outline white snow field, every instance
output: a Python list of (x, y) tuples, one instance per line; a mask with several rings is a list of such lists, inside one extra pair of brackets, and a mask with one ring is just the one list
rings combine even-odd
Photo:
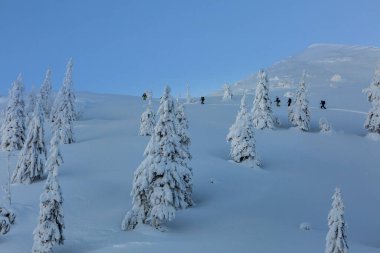
[[(345, 218), (348, 225), (347, 233), (350, 252), (371, 253), (380, 252), (380, 154), (380, 143), (367, 138), (363, 125), (370, 105), (361, 91), (362, 87), (353, 85), (337, 88), (327, 87), (317, 87), (309, 89), (309, 97), (311, 108), (311, 132), (302, 132), (288, 125), (285, 89), (270, 89), (270, 98), (281, 97), (281, 107), (273, 107), (273, 111), (283, 124), (274, 130), (256, 131), (256, 151), (262, 162), (262, 168), (251, 168), (231, 162), (229, 156), (230, 147), (226, 140), (228, 129), (234, 121), (240, 104), (241, 96), (234, 96), (231, 101), (222, 101), (222, 97), (207, 97), (204, 105), (197, 103), (185, 105), (190, 127), (194, 193), (195, 206), (185, 210), (178, 211), (173, 221), (165, 223), (163, 231), (147, 226), (140, 226), (132, 231), (121, 231), (121, 221), (132, 205), (130, 194), (134, 171), (143, 159), (142, 155), (149, 138), (138, 136), (140, 116), (147, 104), (138, 97), (119, 95), (106, 95), (83, 93), (77, 94), (77, 103), (82, 113), (81, 119), (75, 123), (75, 143), (61, 146), (64, 163), (60, 168), (59, 178), (64, 199), (63, 207), (65, 218), (65, 245), (53, 247), (55, 253), (183, 252), (220, 252), (242, 253), (247, 252), (316, 253), (324, 252), (328, 213), (331, 208), (331, 197), (336, 186), (340, 187), (345, 205)], [(30, 185), (12, 185), (12, 209), (17, 215), (15, 223), (8, 234), (0, 237), (0, 253), (21, 253), (30, 252), (33, 244), (33, 231), (37, 224), (39, 209), (39, 198), (45, 182), (41, 181)], [(331, 134), (319, 134), (318, 124), (321, 117), (326, 118), (335, 131)], [(6, 183), (6, 152), (1, 152), (0, 184)], [(319, 110), (319, 101), (323, 97), (326, 101), (327, 110)], [(303, 230), (298, 227), (303, 223), (310, 224), (311, 230)], [(247, 104), (251, 110), (253, 97), (251, 93), (247, 98)], [(48, 123), (45, 129), (47, 142), (50, 137), (50, 129)], [(158, 109), (158, 99), (153, 100), (154, 111)], [(12, 170), (17, 158), (12, 157)]]

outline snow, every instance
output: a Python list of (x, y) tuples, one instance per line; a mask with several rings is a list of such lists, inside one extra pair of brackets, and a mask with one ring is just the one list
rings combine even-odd
[[(326, 235), (328, 231), (326, 218), (331, 207), (331, 195), (336, 187), (340, 187), (344, 196), (347, 239), (351, 252), (370, 253), (379, 252), (380, 244), (379, 196), (380, 188), (379, 151), (380, 143), (365, 137), (367, 132), (363, 127), (370, 104), (361, 92), (362, 87), (347, 87), (338, 90), (325, 87), (309, 87), (309, 98), (311, 114), (311, 132), (303, 132), (290, 127), (287, 118), (287, 106), (273, 107), (273, 114), (282, 121), (281, 127), (270, 130), (256, 132), (256, 148), (262, 162), (262, 169), (255, 169), (230, 162), (229, 154), (230, 146), (224, 139), (239, 110), (240, 96), (234, 96), (231, 101), (222, 101), (221, 97), (206, 97), (205, 104), (185, 104), (192, 144), (190, 150), (193, 158), (190, 165), (193, 169), (193, 207), (177, 211), (175, 219), (164, 224), (163, 231), (142, 225), (131, 231), (121, 231), (120, 224), (126, 212), (132, 207), (131, 191), (134, 172), (143, 159), (143, 152), (150, 138), (138, 136), (140, 115), (146, 108), (146, 102), (139, 97), (84, 93), (77, 94), (77, 100), (81, 103), (82, 117), (74, 123), (76, 143), (60, 146), (64, 162), (59, 170), (59, 180), (64, 200), (63, 205), (65, 224), (65, 245), (54, 247), (54, 252), (87, 253), (150, 252), (270, 252), (315, 253), (324, 251)], [(38, 222), (39, 200), (45, 181), (39, 181), (30, 185), (12, 185), (12, 209), (16, 215), (16, 220), (8, 234), (0, 236), (0, 251), (8, 253), (30, 252), (33, 244), (33, 231)], [(334, 127), (335, 133), (328, 135), (319, 134), (319, 120), (324, 116)], [(0, 184), (4, 184), (7, 178), (6, 163), (6, 152), (1, 152)], [(298, 225), (306, 221), (314, 226), (308, 231), (300, 230)], [(270, 90), (271, 99), (284, 94), (283, 90)], [(322, 97), (327, 101), (327, 110), (319, 110), (319, 102)], [(46, 140), (50, 139), (50, 123), (46, 122)], [(247, 95), (247, 105), (252, 105), (253, 95)], [(12, 168), (14, 168), (18, 157), (12, 157)], [(158, 108), (158, 99), (153, 99), (154, 108)]]

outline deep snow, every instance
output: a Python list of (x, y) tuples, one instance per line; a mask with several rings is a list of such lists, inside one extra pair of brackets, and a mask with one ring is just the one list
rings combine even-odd
[[(310, 89), (309, 96), (311, 108), (311, 132), (306, 133), (290, 127), (287, 121), (287, 109), (283, 90), (269, 90), (273, 100), (277, 94), (282, 100), (281, 107), (273, 107), (274, 115), (280, 118), (282, 125), (274, 130), (256, 131), (256, 151), (262, 162), (262, 169), (254, 169), (233, 163), (228, 156), (230, 148), (225, 139), (238, 111), (241, 97), (236, 96), (230, 101), (222, 101), (222, 97), (207, 97), (205, 106), (198, 103), (184, 105), (190, 125), (192, 161), (191, 165), (194, 171), (194, 207), (177, 212), (174, 221), (166, 223), (164, 232), (143, 225), (132, 231), (122, 231), (120, 227), (124, 214), (132, 207), (130, 194), (134, 171), (143, 159), (142, 155), (149, 138), (138, 136), (140, 115), (145, 109), (146, 103), (139, 98), (130, 96), (83, 93), (78, 94), (77, 103), (82, 113), (81, 119), (74, 124), (76, 143), (61, 146), (64, 163), (61, 167), (59, 176), (64, 200), (63, 207), (65, 218), (65, 244), (54, 248), (54, 252), (99, 252), (274, 252), (311, 253), (324, 252), (328, 213), (331, 207), (331, 197), (337, 185), (341, 188), (346, 209), (345, 215), (348, 226), (348, 242), (351, 252), (369, 253), (380, 252), (380, 218), (380, 197), (379, 142), (365, 138), (366, 132), (363, 128), (366, 113), (370, 106), (361, 92), (361, 87), (350, 86), (343, 88), (315, 87)], [(45, 182), (41, 181), (30, 185), (12, 185), (13, 209), (17, 216), (16, 223), (8, 234), (0, 237), (0, 252), (13, 253), (30, 252), (33, 242), (32, 233), (37, 224), (39, 208), (39, 198)], [(319, 133), (318, 124), (321, 117), (327, 118), (335, 132), (329, 135)], [(0, 184), (6, 181), (6, 152), (1, 152)], [(320, 98), (326, 98), (328, 110), (320, 110), (318, 106)], [(311, 223), (311, 231), (300, 230), (299, 225), (304, 222)], [(253, 98), (251, 94), (247, 98), (247, 105), (251, 108)], [(48, 123), (45, 130), (47, 140), (51, 137)], [(154, 111), (158, 108), (158, 99), (153, 100)], [(18, 157), (12, 157), (13, 169)]]

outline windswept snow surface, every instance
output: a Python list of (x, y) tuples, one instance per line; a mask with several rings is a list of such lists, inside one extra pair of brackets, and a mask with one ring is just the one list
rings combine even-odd
[[(280, 90), (270, 91), (271, 98), (282, 97), (281, 107), (273, 107), (273, 114), (281, 119), (282, 125), (274, 130), (256, 131), (256, 148), (262, 162), (262, 169), (243, 166), (229, 161), (229, 145), (225, 140), (229, 128), (235, 119), (241, 97), (235, 95), (231, 101), (222, 101), (222, 97), (206, 97), (206, 104), (186, 104), (185, 108), (189, 122), (192, 145), (191, 144), (195, 207), (176, 212), (176, 219), (165, 224), (163, 232), (147, 226), (141, 226), (132, 231), (122, 231), (120, 227), (124, 214), (133, 206), (130, 194), (134, 171), (143, 159), (142, 154), (150, 138), (138, 136), (140, 115), (145, 110), (146, 102), (137, 97), (83, 93), (77, 95), (78, 106), (82, 111), (82, 118), (74, 124), (76, 143), (61, 146), (64, 162), (59, 171), (59, 179), (64, 200), (63, 207), (65, 218), (65, 245), (53, 248), (56, 253), (174, 252), (229, 252), (234, 253), (257, 252), (268, 252), (315, 253), (324, 252), (328, 213), (331, 207), (331, 197), (336, 186), (341, 188), (345, 205), (345, 215), (348, 226), (347, 234), (350, 252), (371, 253), (380, 252), (380, 220), (377, 216), (380, 212), (380, 142), (365, 138), (366, 132), (363, 127), (366, 114), (356, 112), (367, 112), (369, 105), (358, 87), (335, 89), (318, 87), (309, 89), (311, 111), (311, 132), (302, 132), (288, 125), (286, 101)], [(45, 182), (41, 181), (30, 185), (12, 185), (13, 209), (17, 216), (16, 221), (8, 234), (0, 237), (0, 252), (12, 253), (30, 252), (33, 242), (32, 233), (38, 222), (39, 198)], [(325, 135), (319, 133), (318, 122), (321, 117), (326, 118), (335, 130), (335, 134)], [(0, 184), (4, 184), (6, 180), (6, 152), (1, 152)], [(327, 110), (319, 110), (320, 97), (325, 97)], [(301, 223), (311, 224), (311, 230), (298, 229)], [(252, 106), (253, 98), (251, 94), (247, 98), (247, 105)], [(46, 138), (50, 138), (49, 126), (46, 125)], [(158, 109), (158, 99), (153, 102), (154, 110)], [(12, 157), (12, 170), (18, 158)]]

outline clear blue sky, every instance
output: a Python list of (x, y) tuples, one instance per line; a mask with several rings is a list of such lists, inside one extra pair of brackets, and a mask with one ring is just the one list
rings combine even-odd
[(31, 85), (40, 86), (46, 69), (49, 65), (53, 72), (54, 89), (58, 89), (62, 82), (66, 63), (71, 56), (74, 60), (74, 86), (77, 91), (86, 91), (140, 95), (147, 89), (151, 89), (157, 97), (165, 84), (171, 85), (174, 95), (183, 94), (188, 83), (194, 95), (208, 94), (221, 87), (224, 82), (233, 82), (246, 78), (259, 69), (268, 67), (277, 61), (301, 51), (312, 43), (335, 43), (380, 46), (379, 17), (380, 0), (353, 1), (349, 0), (321, 0), (317, 1), (297, 0), (196, 0), (22, 0), (0, 0), (0, 95), (6, 93), (13, 80), (22, 72), (26, 89), (30, 89)]

